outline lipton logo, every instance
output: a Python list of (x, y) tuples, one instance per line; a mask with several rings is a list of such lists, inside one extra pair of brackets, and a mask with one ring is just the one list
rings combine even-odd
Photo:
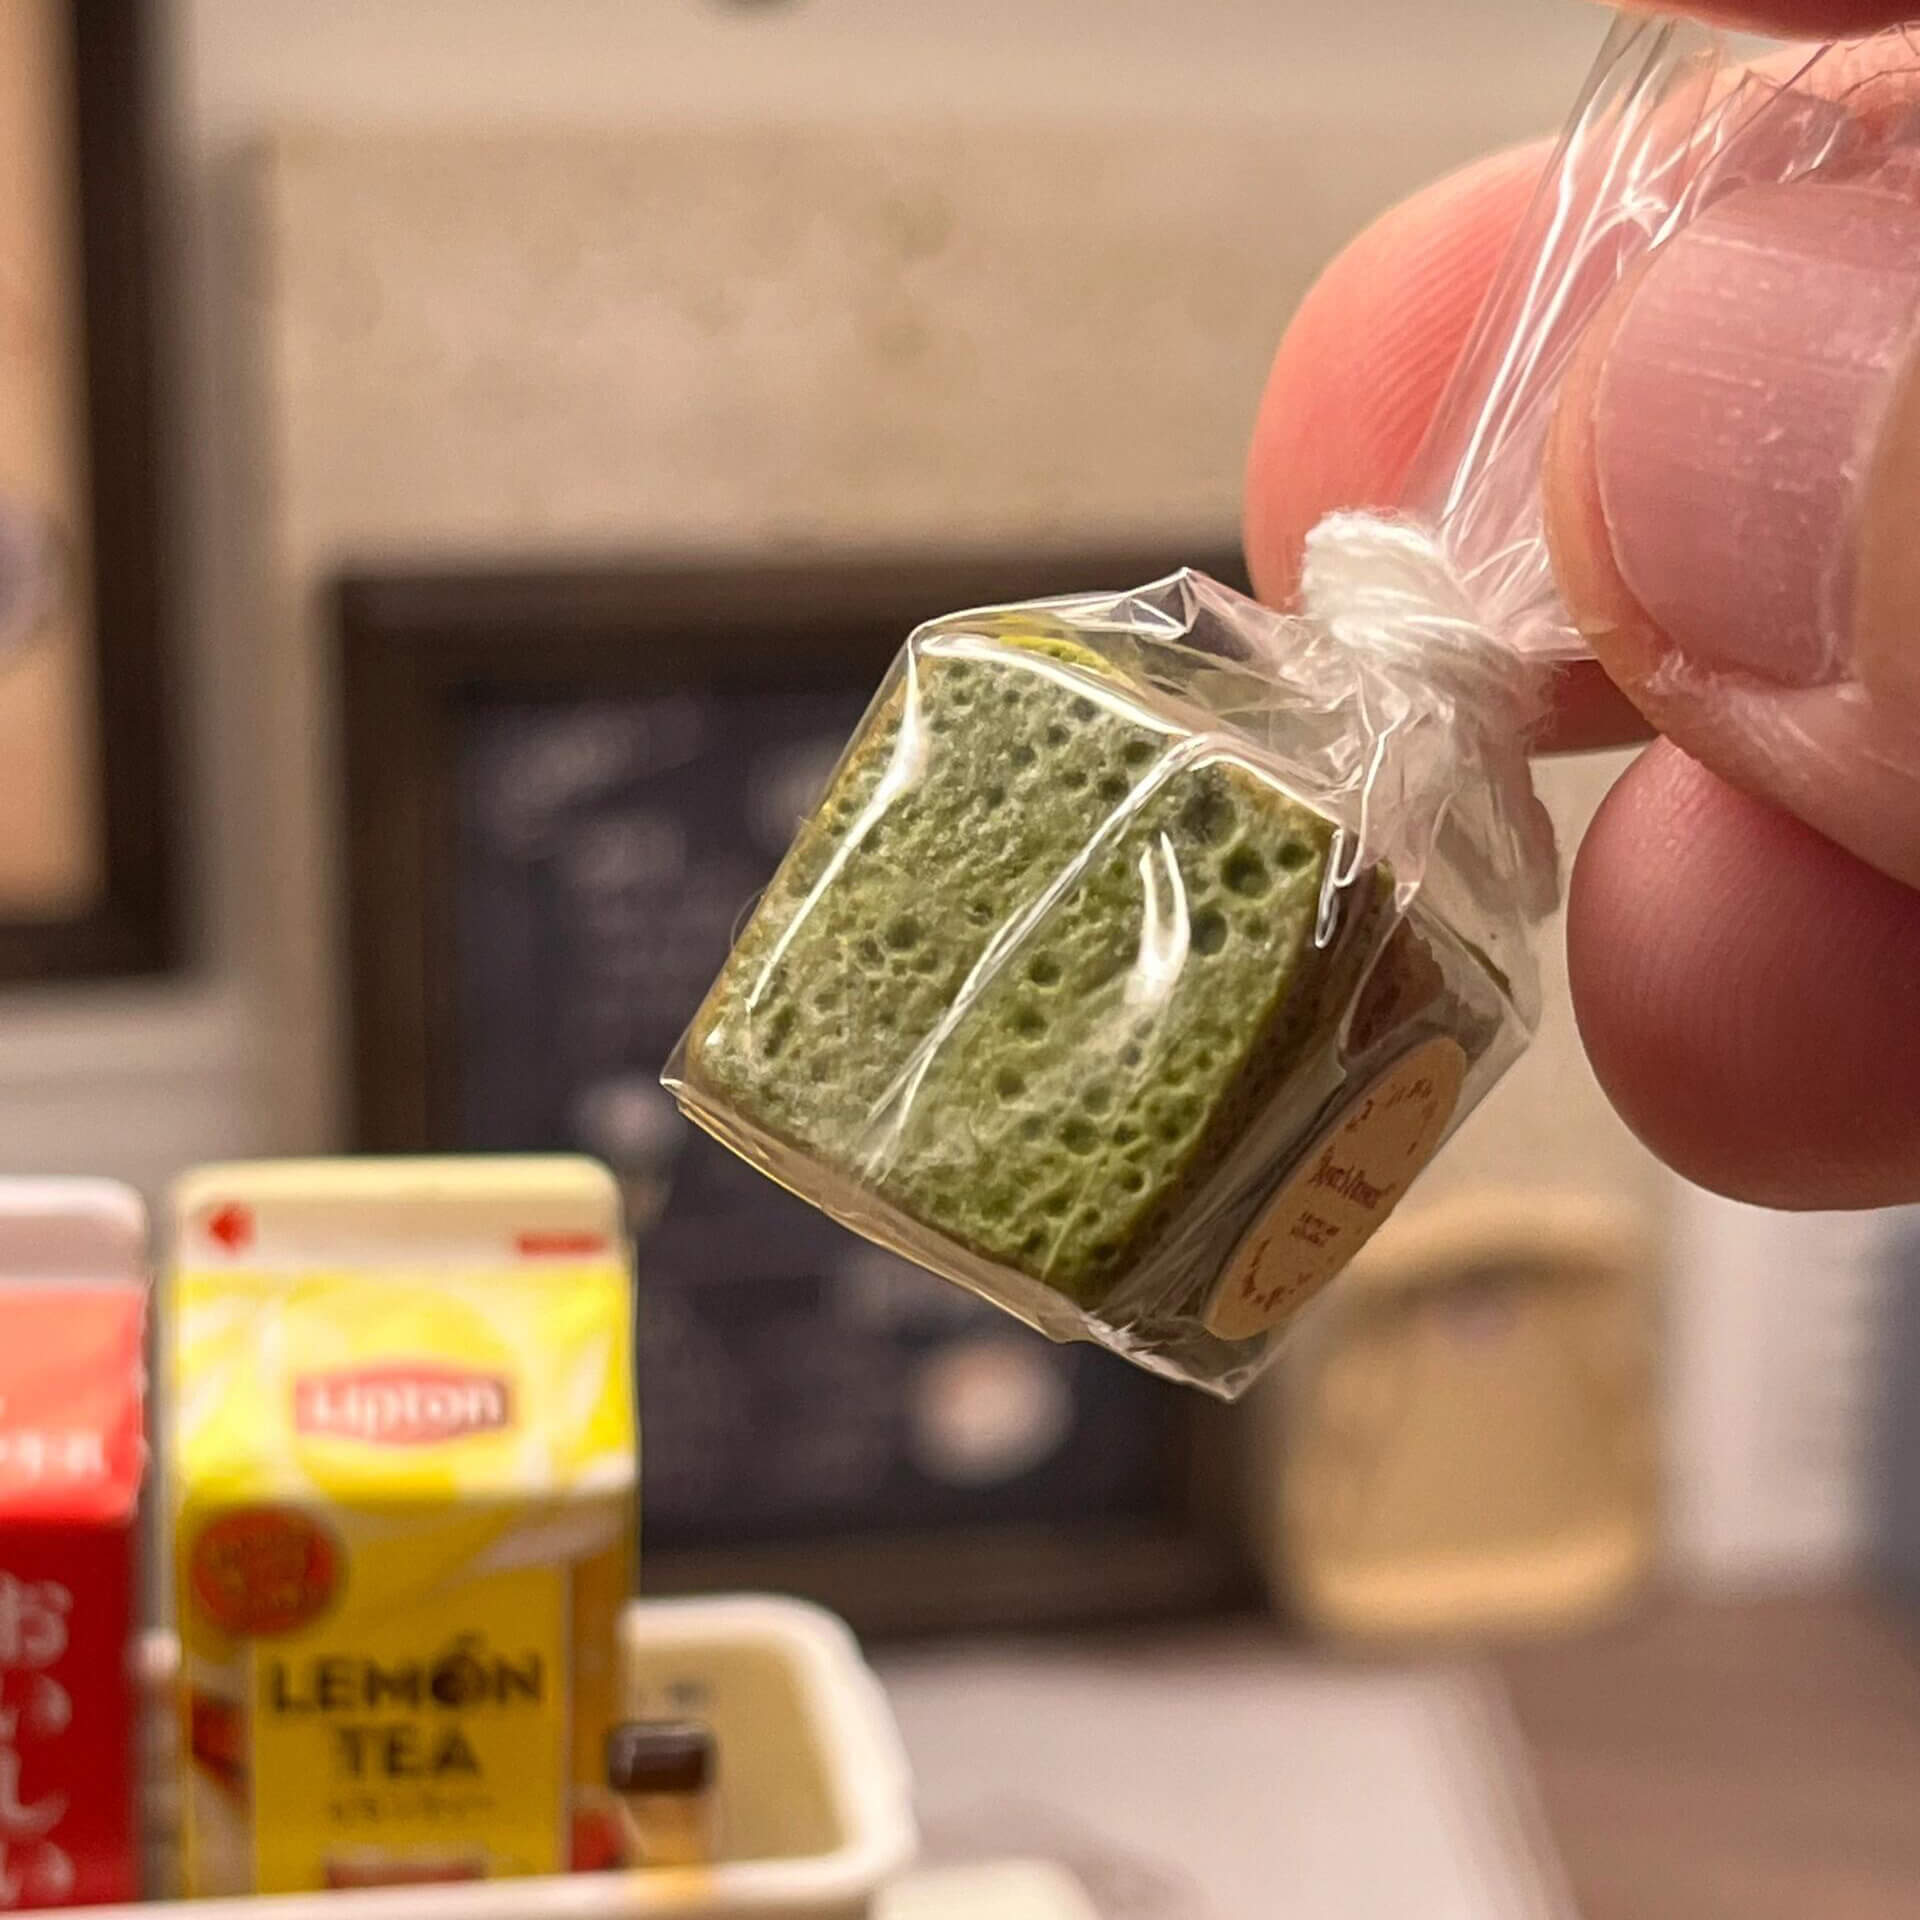
[(375, 1445), (414, 1446), (444, 1442), (472, 1434), (504, 1430), (512, 1425), (511, 1383), (503, 1376), (423, 1365), (392, 1365), (298, 1377), (294, 1384), (294, 1425), (301, 1434), (352, 1439)]

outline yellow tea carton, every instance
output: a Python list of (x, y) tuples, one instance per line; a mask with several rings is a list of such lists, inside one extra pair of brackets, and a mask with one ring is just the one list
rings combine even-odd
[(612, 1177), (583, 1159), (472, 1159), (256, 1163), (199, 1170), (177, 1189), (170, 1333), (173, 1562), (184, 1657), (185, 1873), (191, 1894), (287, 1891), (543, 1873), (607, 1863), (619, 1842), (602, 1781), (606, 1732), (616, 1719), (615, 1633), (631, 1575), (636, 1451), (628, 1248)]

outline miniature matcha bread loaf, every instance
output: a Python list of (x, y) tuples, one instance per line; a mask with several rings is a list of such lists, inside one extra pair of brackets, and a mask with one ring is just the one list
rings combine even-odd
[(1321, 922), (1335, 828), (1219, 740), (1190, 735), (1114, 677), (1097, 654), (1036, 633), (932, 643), (870, 717), (742, 935), (689, 1032), (688, 1085), (746, 1127), (827, 1167), (939, 1235), (1093, 1307), (1153, 1252), (1299, 1061), (1336, 1032), (1386, 895), (1376, 875), (1335, 896), (1331, 930)]

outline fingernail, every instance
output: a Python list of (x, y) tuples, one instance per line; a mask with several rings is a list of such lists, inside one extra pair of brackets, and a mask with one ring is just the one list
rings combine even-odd
[[(1621, 317), (1597, 381), (1592, 432), (1599, 496), (1615, 564), (1626, 587), (1675, 648), (1701, 664), (1745, 671), (1789, 685), (1819, 685), (1845, 674), (1853, 652), (1863, 533), (1894, 397), (1920, 334), (1920, 209), (1867, 188), (1803, 185), (1743, 189), (1704, 214), (1655, 255)], [(1903, 519), (1920, 542), (1920, 500), (1908, 501)]]

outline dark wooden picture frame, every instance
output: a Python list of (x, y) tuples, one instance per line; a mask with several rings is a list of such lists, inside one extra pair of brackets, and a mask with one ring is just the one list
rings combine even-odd
[[(1116, 555), (1008, 562), (457, 573), (347, 576), (337, 591), (355, 1146), (364, 1151), (440, 1150), (459, 1144), (455, 1101), (458, 1055), (454, 759), (462, 715), (480, 701), (657, 695), (683, 689), (817, 690), (826, 672), (871, 687), (917, 620), (948, 608), (1137, 583), (1170, 570), (1166, 556)], [(1164, 1464), (1164, 1508), (1151, 1519), (1073, 1528), (998, 1526), (842, 1541), (661, 1552), (642, 1544), (642, 1583), (650, 1593), (765, 1587), (814, 1597), (870, 1632), (1105, 1621), (1208, 1610), (1241, 1602), (1254, 1588), (1239, 1516), (1232, 1415), (1195, 1392), (1155, 1385), (1178, 1402), (1177, 1443)], [(1234, 580), (1238, 560), (1209, 556), (1207, 571)]]
[(84, 528), (91, 615), (90, 669), (98, 883), (78, 911), (0, 918), (0, 983), (158, 973), (179, 957), (172, 864), (168, 650), (162, 591), (157, 450), (148, 37), (153, 13), (138, 0), (77, 0), (69, 8), (77, 277), (79, 412), (74, 431), (85, 457)]

